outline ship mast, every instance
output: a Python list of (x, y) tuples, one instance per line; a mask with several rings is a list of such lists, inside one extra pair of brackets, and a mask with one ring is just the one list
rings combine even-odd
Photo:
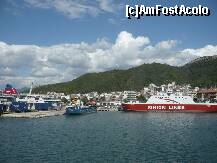
[(33, 82), (32, 81), (29, 93), (29, 97), (31, 95), (33, 86)]

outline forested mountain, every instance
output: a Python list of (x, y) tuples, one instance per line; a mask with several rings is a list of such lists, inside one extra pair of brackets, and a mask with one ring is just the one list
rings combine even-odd
[(131, 68), (127, 70), (115, 70), (103, 72), (95, 73), (89, 73), (81, 76), (71, 81), (62, 83), (52, 84), (41, 86), (33, 89), (34, 93), (45, 93), (49, 91), (61, 92), (68, 93), (82, 93), (95, 91), (100, 92), (122, 91), (125, 90), (140, 90), (151, 83), (155, 83), (157, 85), (166, 84), (166, 83), (174, 81), (179, 84), (190, 84), (193, 86), (208, 87), (217, 85), (217, 56), (211, 56), (209, 57), (205, 57), (199, 58), (183, 66), (179, 67), (172, 66), (165, 64), (156, 63), (148, 64), (144, 64), (137, 67)]

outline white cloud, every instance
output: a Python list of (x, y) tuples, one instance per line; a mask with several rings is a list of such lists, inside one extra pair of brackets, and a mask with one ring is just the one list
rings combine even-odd
[(120, 4), (115, 3), (115, 1), (107, 0), (100, 0), (92, 1), (84, 0), (80, 1), (74, 0), (24, 0), (29, 7), (35, 7), (45, 9), (53, 9), (67, 16), (72, 19), (79, 18), (86, 16), (96, 16), (104, 12), (114, 13), (120, 8)]
[(7, 67), (0, 67), (0, 76), (15, 76), (18, 74), (15, 74), (11, 68)]
[(197, 49), (186, 49), (182, 51), (182, 53), (190, 55), (195, 55), (200, 57), (204, 56), (208, 56), (217, 55), (217, 44), (216, 46), (210, 45), (206, 45), (205, 47)]
[(50, 67), (46, 67), (46, 66), (44, 67), (37, 67), (32, 70), (32, 75), (35, 77), (43, 77), (41, 78), (48, 77), (59, 76), (59, 72), (56, 68)]
[(168, 41), (163, 41), (157, 44), (156, 47), (160, 49), (170, 49), (176, 46), (177, 42), (177, 40), (166, 40)]
[(99, 3), (99, 7), (103, 10), (107, 12), (109, 12), (113, 13), (117, 10), (119, 10), (117, 9), (121, 7), (116, 4), (115, 3), (113, 0), (97, 0)]
[(176, 40), (170, 40), (162, 41), (154, 45), (151, 43), (149, 38), (144, 36), (134, 36), (130, 33), (122, 30), (118, 35), (114, 43), (110, 42), (105, 38), (99, 39), (94, 43), (90, 44), (83, 42), (75, 44), (72, 43), (68, 44), (62, 44), (44, 47), (35, 45), (10, 45), (4, 42), (0, 42), (0, 86), (4, 85), (8, 82), (20, 87), (29, 85), (33, 81), (38, 84), (44, 84), (68, 81), (81, 75), (88, 72), (96, 72), (110, 70), (116, 68), (125, 69), (145, 63), (150, 63), (154, 62), (165, 63), (172, 65), (182, 65), (196, 58), (203, 56), (211, 56), (217, 54), (217, 45), (210, 45), (197, 49), (189, 49), (177, 50), (178, 45)]

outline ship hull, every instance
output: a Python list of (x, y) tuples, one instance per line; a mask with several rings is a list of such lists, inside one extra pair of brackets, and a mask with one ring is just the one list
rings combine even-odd
[(66, 108), (65, 116), (66, 115), (78, 115), (90, 113), (94, 113), (97, 112), (96, 108), (92, 107), (87, 106), (89, 107), (83, 107), (77, 106), (79, 107), (75, 106), (70, 106)]
[(51, 103), (46, 102), (36, 103), (30, 103), (24, 102), (18, 101), (20, 102), (12, 102), (10, 106), (10, 111), (15, 112), (27, 112), (31, 110), (46, 111), (51, 109), (55, 109), (54, 108)]
[(216, 105), (212, 104), (156, 104), (138, 103), (125, 103), (123, 104), (122, 105), (123, 111), (139, 111), (156, 112), (217, 112), (217, 103)]

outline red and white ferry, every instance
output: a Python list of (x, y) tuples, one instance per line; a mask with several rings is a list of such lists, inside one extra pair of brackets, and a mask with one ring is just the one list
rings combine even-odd
[(167, 95), (165, 92), (164, 94), (154, 95), (150, 97), (146, 103), (133, 102), (123, 103), (122, 102), (122, 107), (124, 111), (156, 111), (175, 112), (217, 112), (217, 103), (195, 103), (191, 97), (190, 96), (186, 96), (174, 94)]
[(9, 84), (8, 83), (3, 91), (0, 90), (0, 94), (3, 95), (7, 95), (18, 96), (19, 94), (17, 90), (15, 89), (17, 88), (13, 88), (12, 85)]

